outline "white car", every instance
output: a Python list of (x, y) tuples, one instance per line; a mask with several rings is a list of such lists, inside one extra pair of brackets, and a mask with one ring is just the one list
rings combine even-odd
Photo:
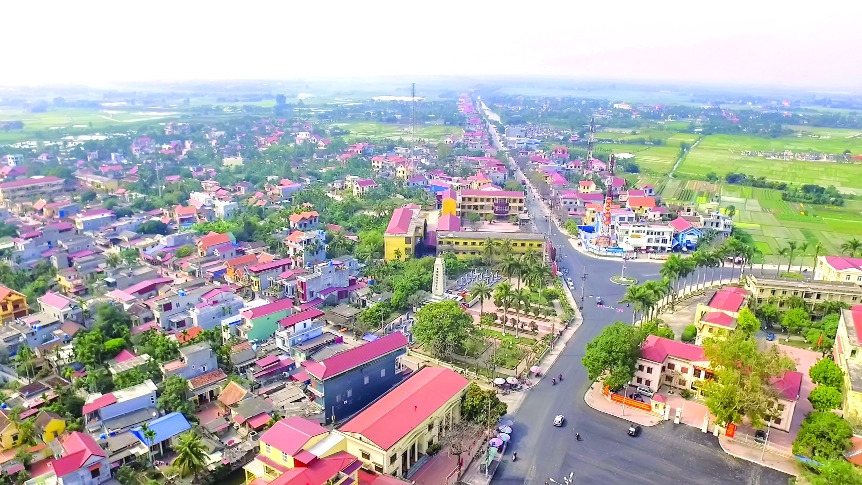
[(554, 419), (553, 425), (556, 427), (560, 427), (563, 426), (565, 419), (563, 415), (557, 415)]

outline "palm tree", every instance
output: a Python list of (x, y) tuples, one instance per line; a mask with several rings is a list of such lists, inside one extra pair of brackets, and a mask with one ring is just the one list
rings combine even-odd
[(197, 481), (199, 472), (205, 469), (208, 463), (208, 452), (201, 438), (193, 430), (179, 435), (177, 444), (174, 446), (177, 456), (173, 462), (173, 466), (177, 467), (183, 476), (190, 472), (193, 474), (193, 481)]
[[(676, 289), (678, 292), (680, 282), (686, 277), (694, 271), (694, 261), (687, 258), (682, 258), (680, 255), (672, 254), (665, 262), (660, 270), (660, 275), (664, 278), (676, 285)], [(671, 299), (671, 307), (673, 308), (675, 297), (675, 293)]]
[(502, 272), (506, 277), (510, 279), (516, 275), (519, 275), (519, 284), (520, 282), (520, 278), (521, 262), (510, 253), (507, 253), (503, 260), (500, 263), (500, 268)]
[(553, 270), (547, 265), (542, 262), (537, 262), (539, 263), (528, 266), (526, 273), (528, 286), (537, 291), (541, 289), (553, 275)]
[(18, 437), (18, 444), (23, 445), (31, 445), (35, 444), (35, 433), (36, 427), (35, 422), (35, 418), (31, 418), (24, 420), (17, 423)]
[(471, 298), (478, 298), (480, 301), (480, 325), (484, 314), (483, 312), (484, 300), (487, 298), (491, 298), (492, 294), (492, 288), (483, 281), (478, 281), (470, 290)]
[(398, 260), (401, 260), (403, 255), (401, 250), (397, 248), (396, 248), (393, 253), (395, 258)]
[(498, 306), (502, 307), (504, 311), (503, 323), (502, 327), (504, 336), (505, 334), (505, 327), (508, 320), (508, 310), (510, 307), (513, 300), (514, 292), (510, 283), (505, 281), (498, 284), (495, 289), (494, 294), (495, 303), (499, 302)]
[(107, 256), (106, 263), (110, 268), (115, 268), (121, 264), (122, 260), (122, 259), (118, 253), (111, 253)]
[(818, 241), (815, 245), (814, 248), (814, 256), (813, 267), (815, 271), (816, 269), (817, 263), (820, 253), (823, 249), (825, 249), (823, 245)]
[[(527, 314), (532, 308), (532, 303), (531, 292), (526, 289), (519, 289), (515, 294), (515, 303), (520, 313)], [(517, 338), (519, 332), (519, 328), (521, 323), (521, 318), (519, 314), (519, 319), (518, 323), (515, 327), (515, 334)]]
[[(809, 244), (806, 242), (802, 242), (804, 243), (799, 244), (798, 249), (800, 253), (804, 256), (804, 252), (808, 249)], [(802, 268), (804, 260), (804, 257), (800, 260), (799, 272), (802, 273)]]
[[(781, 258), (787, 255), (789, 251), (789, 248), (784, 247), (786, 248), (780, 248), (777, 252), (777, 256)], [(776, 270), (776, 277), (778, 277), (780, 273), (780, 259), (779, 260)]]
[(483, 257), (486, 261), (486, 266), (491, 267), (493, 263), (493, 257), (498, 254), (499, 254), (500, 244), (490, 237), (488, 237), (482, 244), (482, 253)]
[(34, 369), (33, 362), (35, 358), (35, 355), (28, 345), (22, 344), (14, 358), (18, 366), (18, 370), (22, 370), (27, 378), (30, 384), (32, 381), (31, 375)]
[(540, 254), (536, 251), (529, 251), (522, 256), (522, 263), (528, 266), (538, 264), (542, 262), (542, 258)]
[(787, 271), (790, 273), (791, 269), (792, 260), (794, 252), (798, 249), (798, 244), (794, 241), (789, 241), (788, 244), (788, 250), (789, 256), (788, 263), (788, 267)]
[(644, 313), (646, 308), (645, 305), (647, 302), (646, 298), (647, 290), (643, 285), (631, 285), (626, 288), (626, 293), (620, 303), (625, 303), (633, 305), (632, 325), (634, 325), (638, 313)]
[(144, 443), (148, 448), (148, 458), (149, 464), (151, 467), (153, 463), (152, 458), (152, 447), (155, 439), (157, 435), (155, 431), (149, 428), (148, 423), (143, 423), (140, 427), (141, 431), (141, 435), (143, 436), (145, 443)]
[(841, 251), (851, 257), (855, 257), (858, 252), (862, 249), (862, 243), (855, 237), (841, 244), (840, 249)]
[(642, 285), (644, 293), (641, 297), (642, 299), (642, 304), (648, 320), (654, 317), (653, 311), (657, 311), (657, 306), (658, 302), (672, 291), (672, 286), (670, 280), (663, 278), (660, 280), (651, 280), (646, 282)]
[[(694, 263), (695, 269), (703, 269), (708, 267), (710, 258), (708, 251), (704, 249), (698, 249), (692, 253), (691, 259)], [(705, 275), (705, 271), (700, 271), (700, 274), (697, 275), (695, 283), (695, 290), (699, 289), (700, 283), (700, 276)]]

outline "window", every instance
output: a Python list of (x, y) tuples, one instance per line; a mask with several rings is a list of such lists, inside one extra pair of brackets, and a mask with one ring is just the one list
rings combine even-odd
[(782, 419), (781, 418), (777, 418), (772, 422), (776, 425), (781, 425), (782, 421)]
[(365, 377), (364, 375), (364, 384), (368, 384), (370, 382), (370, 378), (367, 374)]
[(667, 364), (667, 369), (670, 370), (674, 370), (675, 368), (675, 364), (672, 362)]
[(779, 404), (778, 407), (778, 411), (783, 412), (785, 409), (785, 405), (781, 404)]
[(637, 384), (641, 384), (643, 380), (641, 377), (637, 377), (636, 380)]
[(646, 373), (648, 374), (652, 374), (653, 368), (651, 367), (647, 367), (646, 369)]
[(348, 389), (346, 393), (346, 396), (348, 399), (352, 397), (352, 389)]
[(638, 365), (638, 371), (644, 371), (644, 365)]
[(669, 376), (665, 376), (665, 381), (671, 383), (673, 379), (672, 376), (668, 375)]
[(101, 468), (102, 467), (96, 467), (90, 470), (91, 476), (91, 478), (97, 478), (100, 476)]
[(382, 466), (378, 464), (375, 463), (374, 466), (375, 471), (378, 473), (384, 473), (384, 470)]
[(682, 367), (680, 370), (681, 373), (686, 374), (688, 373), (688, 368), (686, 367)]
[(686, 380), (682, 378), (680, 380), (679, 378), (678, 384), (681, 386), (686, 386)]
[(427, 429), (428, 432), (431, 432), (433, 429), (434, 425), (433, 423), (429, 423)]
[(370, 460), (370, 455), (368, 452), (364, 451), (361, 450), (361, 458), (364, 460)]
[(265, 447), (265, 453), (267, 454), (271, 453), (271, 446), (268, 444), (266, 444)]
[(283, 462), (289, 462), (289, 456), (287, 453), (283, 452), (281, 454), (281, 458)]
[(651, 386), (651, 380), (647, 379), (648, 380), (645, 380), (644, 384), (647, 386)]
[(389, 457), (389, 464), (391, 465), (395, 463), (397, 458), (397, 454), (394, 454)]
[(380, 375), (381, 377), (385, 377), (386, 375), (386, 369), (381, 369)]

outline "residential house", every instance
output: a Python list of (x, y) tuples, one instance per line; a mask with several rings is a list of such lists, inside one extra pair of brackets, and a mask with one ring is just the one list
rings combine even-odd
[(132, 428), (158, 416), (157, 403), (157, 388), (150, 379), (141, 384), (106, 394), (92, 394), (86, 398), (82, 411), (84, 418), (84, 430), (97, 440), (100, 446), (106, 450), (111, 463), (125, 463), (137, 460), (140, 456), (146, 456), (146, 447), (140, 446), (135, 438), (130, 432)]
[(656, 207), (656, 202), (654, 197), (629, 197), (626, 201), (626, 207), (641, 216), (645, 216), (648, 211)]
[(161, 367), (165, 380), (172, 375), (178, 375), (187, 380), (189, 380), (212, 371), (218, 369), (217, 360), (214, 352), (208, 342), (202, 342), (179, 348), (180, 357), (174, 361), (162, 364)]
[(104, 281), (106, 286), (111, 289), (125, 290), (144, 281), (161, 278), (157, 269), (150, 266), (141, 265), (133, 268), (106, 268), (104, 271), (105, 277)]
[(237, 277), (237, 270), (244, 268), (250, 265), (256, 264), (258, 261), (258, 257), (253, 254), (247, 254), (226, 260), (225, 260), (224, 265), (226, 269), (225, 278), (228, 282), (238, 283), (240, 281)]
[(402, 260), (412, 258), (418, 245), (423, 242), (427, 234), (427, 222), (418, 206), (414, 207), (412, 205), (395, 209), (384, 233), (384, 258), (388, 262), (398, 259)]
[(61, 436), (66, 431), (66, 422), (64, 418), (57, 414), (52, 412), (42, 410), (36, 416), (34, 423), (40, 439), (47, 444)]
[(292, 313), (293, 301), (289, 299), (282, 299), (271, 303), (266, 304), (247, 310), (241, 312), (242, 321), (237, 330), (240, 336), (250, 341), (262, 341), (267, 339), (273, 335), (278, 328), (278, 321), (288, 316)]
[(234, 372), (240, 375), (245, 374), (246, 370), (253, 366), (257, 358), (255, 350), (252, 346), (251, 342), (246, 341), (232, 346), (230, 350), (230, 360), (234, 370)]
[(29, 309), (26, 296), (19, 292), (0, 284), (0, 322), (5, 323), (27, 315), (29, 313)]
[(317, 264), (313, 266), (312, 271), (296, 274), (296, 284), (295, 293), (300, 303), (305, 304), (319, 299), (328, 304), (335, 304), (349, 298), (351, 293), (364, 284), (357, 283), (357, 276), (359, 272), (359, 263), (353, 258), (348, 257)]
[(736, 326), (739, 313), (745, 305), (748, 292), (742, 288), (734, 287), (728, 287), (715, 292), (707, 304), (698, 303), (696, 310), (694, 324), (698, 331), (696, 345), (702, 345), (703, 340), (707, 338), (726, 338)]
[(80, 432), (73, 432), (62, 441), (60, 456), (51, 461), (50, 471), (46, 474), (36, 477), (25, 483), (30, 484), (44, 484), (55, 483), (59, 485), (97, 485), (111, 481), (111, 463), (106, 453), (91, 436)]
[(116, 220), (116, 216), (114, 212), (110, 210), (101, 208), (103, 209), (95, 209), (84, 211), (76, 215), (72, 218), (76, 228), (80, 231), (96, 231)]
[(288, 376), (296, 367), (294, 361), (285, 355), (277, 356), (273, 354), (255, 361), (253, 366), (249, 367), (246, 372), (247, 378), (251, 381), (262, 385), (266, 385), (272, 381), (281, 380), (285, 380)]
[(373, 341), (335, 355), (319, 362), (307, 360), (301, 363), (310, 377), (310, 384), (307, 389), (313, 396), (314, 402), (324, 409), (326, 423), (334, 423), (339, 416), (343, 418), (353, 414), (369, 404), (402, 380), (400, 357), (406, 353), (408, 342), (405, 336), (398, 331)]
[(180, 229), (187, 229), (198, 222), (197, 212), (197, 208), (193, 206), (184, 206), (180, 204), (174, 207), (172, 212), (171, 217)]
[(278, 348), (293, 356), (293, 350), (295, 346), (322, 335), (325, 321), (321, 318), (325, 315), (323, 311), (312, 307), (279, 320), (279, 330), (276, 331), (276, 344)]
[(200, 238), (197, 243), (198, 253), (200, 257), (211, 256), (213, 255), (213, 248), (221, 245), (230, 243), (231, 244), (235, 243), (235, 237), (230, 233), (221, 234), (219, 233), (212, 232)]
[(722, 238), (728, 238), (732, 233), (734, 225), (732, 218), (718, 211), (716, 211), (703, 214), (699, 214), (700, 228), (704, 230), (710, 229), (716, 231)]
[(151, 439), (144, 435), (143, 427), (136, 427), (131, 430), (132, 435), (144, 445), (151, 450), (151, 456), (156, 457), (162, 456), (175, 445), (179, 435), (191, 429), (191, 425), (181, 413), (173, 412), (149, 421), (146, 426), (155, 433), (155, 437)]
[(409, 469), (424, 455), (428, 453), (429, 447), (440, 442), (444, 429), (451, 428), (460, 421), (461, 402), (469, 383), (466, 378), (447, 368), (425, 367), (341, 426), (339, 430), (347, 439), (347, 452), (361, 458), (365, 468), (381, 473), (404, 477)]
[[(294, 264), (293, 260), (289, 258), (285, 258), (249, 265), (241, 270), (242, 276), (242, 281), (251, 285), (252, 290), (257, 292), (267, 290), (273, 283), (276, 278), (285, 271), (291, 268)], [(237, 273), (235, 271), (235, 279)]]
[(845, 283), (850, 282), (862, 285), (862, 258), (856, 258), (840, 256), (818, 256), (814, 272), (814, 280), (818, 281), (837, 282)]
[(76, 301), (57, 293), (49, 291), (37, 299), (42, 312), (61, 322), (70, 321), (78, 323), (84, 323), (84, 318), (83, 311)]
[(596, 185), (594, 181), (590, 180), (581, 180), (579, 182), (578, 191), (581, 193), (601, 193), (601, 189)]
[(324, 260), (326, 256), (325, 249), (325, 231), (319, 230), (314, 231), (293, 231), (284, 241), (289, 257), (295, 261), (296, 266), (304, 267), (307, 264)]
[(484, 245), (489, 238), (493, 241), (500, 243), (507, 241), (511, 242), (510, 251), (515, 254), (523, 254), (529, 252), (537, 252), (544, 256), (545, 252), (545, 238), (543, 234), (524, 233), (477, 232), (473, 231), (445, 232), (437, 230), (437, 252), (439, 256), (446, 252), (450, 252), (459, 258), (472, 257), (481, 257)]
[(52, 196), (62, 192), (65, 185), (65, 180), (61, 178), (50, 176), (35, 176), (8, 182), (0, 183), (0, 201), (34, 200), (41, 196)]
[(294, 230), (307, 231), (307, 230), (316, 229), (319, 223), (319, 215), (317, 211), (308, 211), (306, 212), (302, 212), (298, 214), (292, 214), (289, 218), (290, 228)]
[(191, 311), (202, 296), (210, 291), (211, 287), (202, 285), (195, 287), (184, 287), (182, 283), (171, 287), (163, 288), (161, 294), (146, 301), (146, 305), (152, 310), (156, 321), (163, 330), (170, 332), (181, 331), (192, 324)]
[(204, 330), (211, 330), (220, 325), (222, 320), (239, 314), (244, 305), (243, 299), (237, 295), (231, 290), (225, 287), (220, 287), (211, 290), (203, 294), (200, 298), (201, 301), (188, 311), (191, 318), (191, 325), (194, 327), (199, 327)]
[(681, 217), (679, 217), (670, 222), (670, 225), (674, 230), (672, 249), (687, 251), (695, 250), (699, 241), (702, 236), (702, 231), (694, 226), (687, 220)]
[[(357, 179), (353, 184), (353, 195), (356, 197), (361, 197), (367, 193), (371, 190), (378, 187), (377, 183), (373, 180), (369, 179)], [(0, 187), (2, 187), (1, 183)]]

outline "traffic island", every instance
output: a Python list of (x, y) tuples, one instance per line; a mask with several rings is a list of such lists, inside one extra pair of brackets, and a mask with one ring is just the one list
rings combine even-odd
[(638, 280), (635, 278), (627, 276), (615, 275), (610, 278), (610, 281), (618, 285), (629, 286), (637, 284)]

